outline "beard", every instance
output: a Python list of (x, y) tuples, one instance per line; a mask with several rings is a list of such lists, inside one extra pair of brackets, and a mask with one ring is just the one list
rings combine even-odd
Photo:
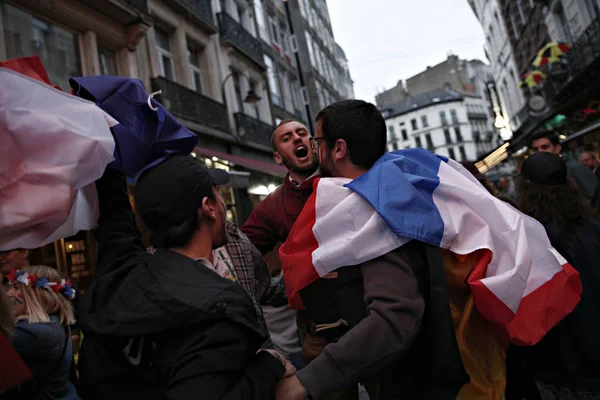
[(305, 166), (299, 166), (294, 162), (288, 158), (284, 156), (282, 156), (283, 163), (287, 170), (296, 174), (309, 176), (316, 171), (319, 165), (318, 160), (317, 162), (316, 156), (309, 165)]

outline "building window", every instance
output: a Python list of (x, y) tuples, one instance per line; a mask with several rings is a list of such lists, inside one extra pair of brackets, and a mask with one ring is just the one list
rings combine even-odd
[(269, 15), (268, 19), (268, 23), (270, 35), (271, 39), (273, 43), (280, 44), (278, 30), (277, 24), (275, 18)]
[(419, 136), (415, 136), (415, 147), (417, 148), (421, 148), (422, 146), (422, 142), (420, 137)]
[(434, 148), (431, 136), (431, 134), (427, 133), (425, 136), (426, 140), (426, 144), (428, 149), (432, 149)]
[(449, 154), (449, 158), (454, 160), (456, 159), (454, 150), (453, 148), (449, 148), (448, 150)]
[(457, 116), (456, 110), (452, 109), (451, 111), (450, 109), (451, 119), (454, 125), (459, 123)]
[(425, 115), (421, 116), (422, 126), (425, 128), (429, 126), (428, 123), (427, 117), (428, 116)]
[(236, 95), (236, 99), (238, 108), (238, 112), (240, 112), (244, 113), (243, 100), (241, 87), (240, 76), (238, 73), (235, 73), (232, 78), (233, 78), (234, 88)]
[(46, 69), (51, 82), (59, 86), (64, 90), (68, 90), (70, 76), (81, 76), (80, 57), (78, 46), (78, 36), (71, 32), (45, 22), (4, 2), (0, 2), (2, 8), (3, 24), (6, 48), (6, 55), (8, 59), (18, 58), (38, 55)]
[[(255, 80), (250, 80), (249, 85), (250, 83), (250, 87), (256, 94), (260, 93), (258, 82), (254, 81)], [(252, 104), (255, 112), (255, 117), (260, 120), (260, 102), (256, 102)]]
[(448, 125), (446, 116), (445, 111), (440, 111), (439, 113), (441, 122), (443, 126), (444, 126)]
[(192, 77), (193, 89), (200, 93), (204, 93), (204, 89), (203, 76), (200, 66), (200, 53), (195, 46), (188, 45), (187, 53), (188, 57), (189, 66), (191, 73)]
[(118, 75), (116, 65), (116, 56), (114, 51), (98, 44), (98, 54), (100, 71), (100, 75), (105, 75), (114, 76)]
[(271, 58), (265, 55), (264, 58), (264, 62), (267, 68), (267, 75), (269, 88), (271, 96), (272, 103), (277, 106), (281, 107), (282, 105), (279, 84), (279, 80), (277, 75), (277, 71), (274, 68), (273, 62)]
[(461, 128), (457, 126), (453, 129), (455, 130), (456, 140), (458, 142), (462, 142), (463, 140), (462, 135), (460, 129)]
[(392, 140), (397, 140), (394, 128), (394, 126), (390, 126), (388, 127), (389, 139)]
[(172, 81), (175, 81), (173, 58), (170, 47), (170, 40), (168, 32), (159, 28), (155, 26), (154, 28), (156, 41), (157, 51), (159, 57), (159, 61), (160, 75)]
[(513, 16), (511, 14), (510, 18), (511, 22), (511, 25), (515, 39), (516, 40), (518, 40), (520, 37), (519, 33), (519, 29), (518, 29), (515, 21)]
[(260, 38), (266, 42), (270, 44), (271, 43), (269, 33), (267, 26), (267, 23), (265, 19), (264, 9), (263, 7), (262, 0), (254, 0), (254, 6), (257, 24)]
[(446, 142), (446, 144), (451, 144), (452, 142), (449, 129), (444, 129), (444, 134)]
[(526, 20), (526, 19), (523, 8), (521, 2), (521, 0), (517, 0), (516, 3), (521, 20), (522, 24), (525, 25), (527, 21)]
[(467, 161), (467, 159), (465, 151), (464, 146), (460, 146), (459, 149), (460, 154), (461, 158), (461, 161)]
[(418, 129), (417, 122), (417, 120), (416, 119), (412, 119), (411, 122), (412, 129), (413, 131)]
[(407, 131), (406, 129), (401, 129), (402, 140), (406, 141), (408, 140), (408, 136)]
[(398, 150), (398, 145), (395, 141), (392, 145), (392, 147), (394, 151)]

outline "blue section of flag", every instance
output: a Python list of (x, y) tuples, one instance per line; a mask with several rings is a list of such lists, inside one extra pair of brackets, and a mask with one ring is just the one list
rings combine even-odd
[(444, 222), (433, 200), (433, 194), (440, 183), (438, 173), (441, 162), (447, 162), (447, 158), (435, 155), (424, 149), (405, 149), (385, 154), (370, 170), (345, 186), (358, 193), (372, 205), (397, 235), (408, 237), (439, 246), (442, 241), (444, 233)]
[(167, 109), (156, 100), (151, 100), (151, 104), (157, 109), (153, 111), (148, 105), (148, 94), (145, 90), (143, 83), (137, 79), (111, 76), (71, 77), (70, 83), (76, 95), (91, 101), (120, 123), (111, 128), (115, 141), (115, 161), (108, 165), (113, 168), (122, 170), (128, 176), (138, 176), (145, 170), (159, 163), (169, 155), (176, 152), (189, 154), (197, 143), (198, 139), (197, 135), (181, 125)]

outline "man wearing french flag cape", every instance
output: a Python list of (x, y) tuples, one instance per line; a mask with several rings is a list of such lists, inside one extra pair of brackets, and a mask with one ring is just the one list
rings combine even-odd
[(314, 191), (280, 251), (289, 303), (295, 309), (306, 309), (315, 321), (314, 330), (323, 334), (329, 343), (324, 352), (295, 376), (281, 382), (278, 391), (291, 399), (309, 395), (319, 399), (334, 390), (360, 382), (365, 383), (372, 399), (425, 398), (501, 399), (505, 388), (504, 353), (509, 341), (522, 345), (534, 345), (578, 304), (581, 293), (579, 275), (551, 245), (542, 225), (489, 194), (459, 163), (421, 149), (411, 149), (385, 154), (386, 125), (378, 110), (371, 104), (356, 100), (347, 100), (330, 105), (319, 113), (313, 145), (324, 177), (314, 183)]

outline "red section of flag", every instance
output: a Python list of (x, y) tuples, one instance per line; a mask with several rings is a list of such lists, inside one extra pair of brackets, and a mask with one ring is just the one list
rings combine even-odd
[(52, 84), (46, 71), (39, 57), (37, 56), (32, 56), (30, 57), (19, 58), (1, 62), (0, 63), (0, 67), (6, 68), (35, 79), (36, 79), (53, 87), (61, 91), (61, 87)]
[(520, 345), (530, 346), (537, 343), (557, 324), (573, 311), (581, 299), (582, 286), (579, 274), (570, 264), (564, 264), (561, 271), (557, 273), (548, 281), (522, 299), (515, 317), (506, 327), (511, 342)]
[(582, 287), (578, 272), (569, 264), (562, 265), (562, 270), (555, 274), (551, 279), (522, 299), (516, 314), (505, 304), (486, 286), (481, 281), (486, 275), (488, 266), (493, 254), (488, 250), (481, 250), (477, 256), (477, 263), (468, 278), (469, 286), (473, 295), (474, 303), (478, 311), (489, 321), (504, 327), (505, 333), (511, 342), (518, 345), (529, 346), (536, 344), (557, 324), (571, 312), (581, 300)]
[(315, 190), (306, 203), (302, 212), (295, 223), (285, 243), (280, 247), (279, 254), (282, 265), (287, 295), (290, 307), (297, 310), (304, 310), (305, 308), (299, 294), (300, 290), (320, 278), (312, 263), (312, 252), (318, 248), (318, 243), (313, 233), (312, 229), (316, 220), (316, 207), (317, 187), (319, 179), (315, 179), (314, 186)]

